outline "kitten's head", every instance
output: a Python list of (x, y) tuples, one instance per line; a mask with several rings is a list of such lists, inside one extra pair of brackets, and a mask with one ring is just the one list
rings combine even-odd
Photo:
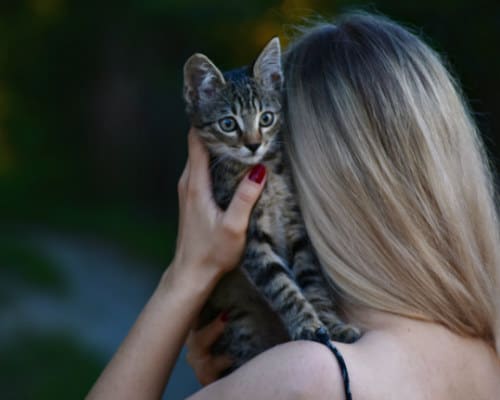
[(184, 67), (184, 95), (187, 105), (187, 112), (191, 120), (192, 125), (196, 127), (210, 152), (217, 156), (227, 156), (246, 164), (256, 164), (276, 146), (276, 137), (281, 125), (281, 91), (283, 84), (280, 43), (278, 38), (273, 38), (259, 55), (252, 68), (245, 68), (224, 74), (203, 54), (195, 54), (188, 59)]

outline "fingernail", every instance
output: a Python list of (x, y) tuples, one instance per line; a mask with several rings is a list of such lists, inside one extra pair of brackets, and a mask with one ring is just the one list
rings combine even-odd
[(266, 169), (264, 165), (260, 164), (256, 164), (252, 169), (248, 177), (250, 180), (259, 184), (262, 183), (266, 173)]
[(221, 313), (220, 318), (222, 322), (227, 322), (229, 319), (229, 310), (226, 310)]

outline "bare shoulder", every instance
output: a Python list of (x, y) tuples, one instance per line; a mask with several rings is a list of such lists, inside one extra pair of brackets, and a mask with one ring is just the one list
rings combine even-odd
[[(393, 399), (418, 400), (434, 398), (460, 400), (464, 399), (489, 400), (497, 399), (500, 388), (500, 362), (498, 357), (484, 342), (459, 337), (439, 326), (411, 322), (385, 331), (373, 331), (366, 334), (355, 344), (334, 343), (345, 360), (350, 378), (352, 397), (357, 400)], [(314, 342), (296, 341), (277, 346), (256, 357), (227, 377), (208, 386), (193, 396), (192, 400), (215, 399), (245, 400), (250, 399), (324, 399), (340, 400), (345, 399), (343, 381), (337, 360), (326, 346)]]
[(275, 347), (259, 355), (228, 376), (208, 386), (193, 396), (191, 400), (214, 399), (231, 399), (235, 400), (252, 399), (269, 399), (278, 400), (327, 398), (332, 399), (343, 399), (343, 385), (340, 370), (329, 350), (326, 346), (312, 342), (297, 341), (283, 344)]
[[(190, 400), (219, 399), (245, 400), (250, 399), (271, 399), (275, 400), (288, 399), (324, 399), (341, 400), (345, 399), (344, 385), (338, 361), (330, 350), (322, 344), (305, 341), (294, 341), (277, 346), (259, 355), (225, 378), (215, 382), (194, 395)], [(366, 350), (365, 346), (360, 346), (363, 341), (353, 344), (334, 343), (342, 355), (347, 365), (350, 377), (353, 396), (356, 400), (380, 399), (379, 394), (384, 392), (374, 370), (380, 367), (370, 358), (378, 357), (379, 353), (374, 354)], [(387, 378), (388, 382), (392, 380), (391, 376)]]

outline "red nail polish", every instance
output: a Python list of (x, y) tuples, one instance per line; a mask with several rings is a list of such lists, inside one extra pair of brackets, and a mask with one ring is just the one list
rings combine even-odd
[(227, 322), (229, 319), (229, 310), (225, 310), (220, 316), (221, 321), (223, 322)]
[(266, 169), (264, 165), (260, 164), (256, 164), (252, 169), (249, 174), (248, 178), (252, 181), (253, 181), (259, 184), (262, 183), (266, 173)]

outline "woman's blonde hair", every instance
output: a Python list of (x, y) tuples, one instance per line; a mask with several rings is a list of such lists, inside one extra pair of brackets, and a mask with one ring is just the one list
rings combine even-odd
[(494, 202), (494, 186), (481, 140), (457, 85), (445, 68), (439, 56), (417, 37), (397, 24), (382, 17), (358, 13), (344, 16), (334, 24), (321, 24), (307, 31), (289, 47), (285, 57), (287, 127), (284, 138), (309, 235), (328, 276), (338, 289), (343, 307), (362, 306), (410, 317), (438, 322), (458, 334), (483, 339), (498, 350), (498, 301), (500, 257), (499, 225)]

